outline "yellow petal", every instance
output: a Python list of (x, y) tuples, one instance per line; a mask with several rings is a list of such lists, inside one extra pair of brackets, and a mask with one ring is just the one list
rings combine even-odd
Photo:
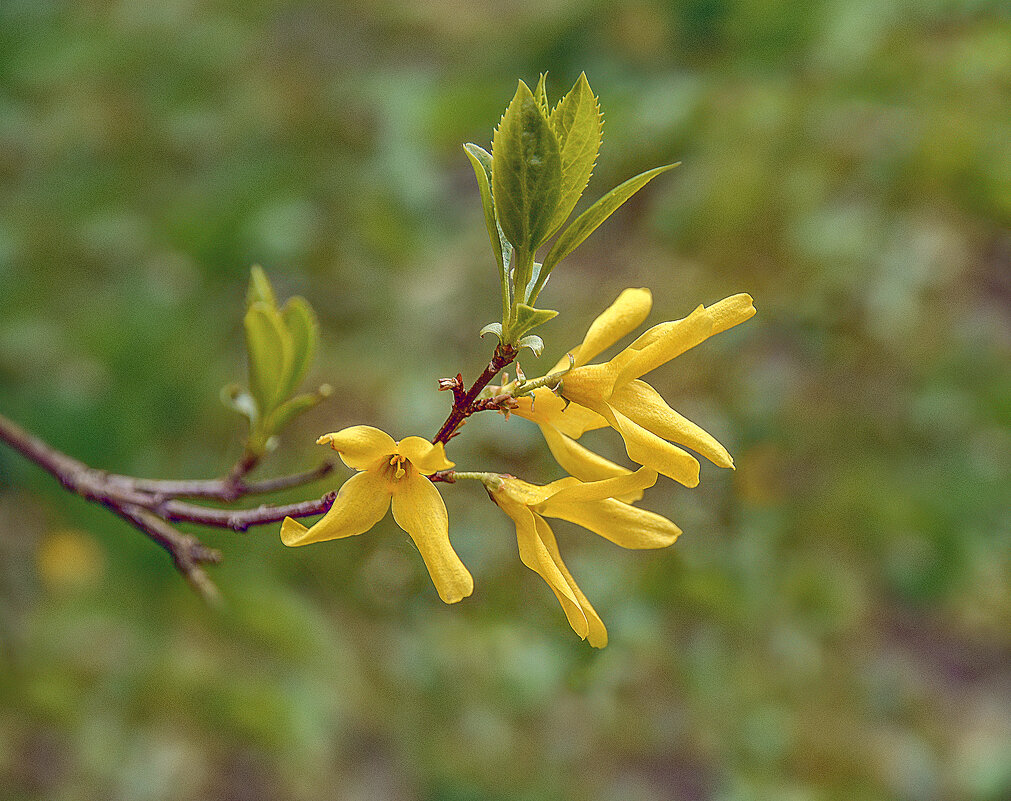
[(676, 442), (696, 451), (720, 467), (733, 468), (733, 461), (728, 451), (709, 433), (671, 408), (654, 388), (640, 380), (635, 380), (615, 390), (608, 403), (634, 422), (662, 438)]
[(614, 383), (620, 386), (651, 371), (712, 336), (748, 319), (756, 313), (750, 295), (739, 294), (723, 300), (707, 308), (701, 305), (687, 317), (677, 321), (664, 323), (655, 326), (641, 336), (613, 360), (618, 370)]
[(713, 320), (713, 335), (720, 333), (745, 321), (756, 314), (756, 310), (753, 304), (753, 298), (745, 293), (739, 293), (718, 302), (709, 307), (708, 310)]
[(396, 443), (388, 434), (374, 427), (363, 425), (356, 425), (337, 432), (324, 435), (317, 440), (317, 444), (328, 444), (339, 453), (340, 457), (349, 467), (359, 470), (366, 470), (381, 459), (395, 453)]
[(505, 476), (499, 488), (493, 491), (493, 496), (498, 504), (504, 507), (500, 501), (504, 495), (506, 502), (512, 501), (525, 506), (533, 506), (543, 501), (563, 488), (581, 483), (575, 478), (567, 477), (546, 485), (535, 485), (511, 476)]
[(423, 475), (429, 475), (438, 471), (451, 469), (455, 464), (446, 458), (443, 443), (438, 443), (434, 445), (426, 439), (412, 435), (398, 442), (398, 454), (405, 456)]
[(545, 387), (534, 389), (533, 394), (516, 399), (518, 406), (510, 411), (521, 417), (542, 425), (548, 424), (553, 426), (570, 437), (578, 438), (587, 431), (608, 426), (607, 421), (598, 414), (583, 406), (566, 401)]
[[(551, 452), (558, 463), (566, 472), (583, 482), (593, 482), (624, 475), (630, 475), (631, 471), (591, 451), (553, 427), (548, 425), (541, 425), (540, 429)], [(642, 488), (621, 494), (609, 496), (630, 502), (642, 497)]]
[(580, 605), (588, 626), (588, 641), (592, 647), (601, 648), (606, 647), (608, 640), (607, 630), (598, 614), (578, 586), (562, 560), (555, 537), (546, 522), (540, 519), (544, 527), (538, 526), (538, 534), (554, 561), (558, 569), (564, 577)]
[(698, 486), (700, 466), (698, 461), (687, 452), (659, 437), (635, 423), (616, 410), (610, 409), (613, 420), (612, 425), (622, 436), (629, 458), (636, 463), (649, 467), (666, 476), (688, 487)]
[(518, 549), (522, 563), (541, 576), (557, 597), (572, 628), (582, 639), (586, 638), (589, 630), (587, 621), (581, 606), (568, 582), (559, 569), (544, 543), (540, 534), (545, 529), (550, 530), (545, 521), (532, 512), (524, 505), (508, 500), (500, 506), (513, 520), (516, 526)]
[[(630, 289), (623, 290), (614, 303), (593, 321), (580, 345), (571, 352), (577, 366), (587, 364), (595, 357), (639, 326), (649, 313), (652, 303), (650, 290), (646, 288)], [(556, 366), (552, 372), (563, 369), (569, 364), (567, 355)]]
[(353, 476), (343, 484), (330, 510), (312, 526), (308, 528), (291, 518), (286, 518), (282, 523), (281, 538), (285, 545), (298, 546), (356, 535), (369, 530), (384, 517), (390, 506), (390, 486), (378, 473), (362, 472)]
[(673, 543), (681, 532), (677, 526), (662, 516), (612, 499), (590, 502), (562, 503), (551, 504), (550, 511), (545, 507), (543, 514), (561, 519), (580, 525), (622, 547), (630, 549), (642, 549), (666, 547)]
[(452, 547), (448, 534), (448, 516), (445, 505), (438, 491), (431, 481), (414, 471), (408, 471), (404, 477), (395, 483), (392, 504), (394, 518), (399, 526), (409, 534), (420, 552), (440, 597), (447, 603), (456, 603), (473, 592), (473, 578)]
[(589, 365), (575, 368), (563, 377), (559, 391), (564, 398), (598, 412), (596, 407), (599, 402), (607, 400), (613, 390), (618, 370), (612, 363)]
[(624, 475), (601, 480), (577, 484), (563, 488), (554, 494), (536, 508), (544, 514), (551, 515), (550, 509), (557, 503), (582, 503), (620, 497), (637, 491), (641, 497), (643, 490), (654, 485), (658, 477), (657, 472), (647, 467), (643, 467), (633, 473), (629, 472)]

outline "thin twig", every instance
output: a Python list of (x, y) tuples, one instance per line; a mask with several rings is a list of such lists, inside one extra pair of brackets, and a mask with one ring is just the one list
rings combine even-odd
[(112, 507), (114, 512), (148, 535), (151, 539), (160, 545), (170, 554), (177, 569), (184, 577), (193, 589), (209, 604), (217, 606), (220, 602), (220, 595), (216, 586), (203, 569), (202, 564), (218, 564), (221, 560), (220, 552), (206, 546), (195, 536), (179, 532), (155, 514), (144, 508), (130, 504)]
[(209, 526), (229, 529), (236, 532), (246, 532), (251, 526), (280, 522), (286, 517), (304, 517), (327, 512), (333, 504), (337, 494), (335, 490), (317, 499), (281, 506), (263, 505), (253, 508), (236, 510), (211, 508), (192, 504), (177, 500), (169, 500), (159, 505), (156, 510), (161, 516), (170, 521), (189, 522)]
[(137, 491), (151, 494), (165, 499), (178, 498), (200, 498), (230, 502), (247, 495), (265, 494), (314, 482), (330, 473), (333, 469), (332, 463), (323, 463), (312, 470), (290, 475), (252, 482), (247, 482), (241, 479), (233, 480), (230, 476), (219, 479), (175, 480), (138, 478), (116, 474), (107, 474), (106, 478), (112, 484)]
[[(475, 401), (480, 393), (500, 371), (515, 359), (518, 349), (513, 346), (499, 343), (494, 352), (493, 357), (482, 373), (466, 393), (457, 388), (452, 387), (454, 394), (454, 404), (445, 422), (432, 441), (435, 443), (446, 443), (454, 436), (467, 417), (479, 410), (475, 406)], [(457, 380), (461, 386), (463, 380), (458, 376)]]
[(301, 517), (327, 512), (333, 503), (337, 492), (330, 492), (321, 498), (282, 506), (263, 505), (249, 509), (218, 509), (179, 501), (177, 497), (192, 497), (231, 501), (246, 494), (263, 493), (302, 485), (326, 475), (333, 467), (326, 463), (311, 471), (254, 482), (244, 482), (244, 477), (260, 460), (247, 452), (225, 478), (213, 480), (180, 481), (143, 479), (97, 470), (51, 446), (4, 416), (0, 414), (0, 440), (57, 478), (65, 489), (104, 506), (133, 525), (170, 553), (178, 570), (201, 596), (210, 602), (218, 601), (218, 591), (201, 566), (220, 562), (221, 553), (203, 544), (196, 536), (179, 532), (169, 522), (188, 522), (243, 532), (255, 525), (278, 522), (288, 516)]

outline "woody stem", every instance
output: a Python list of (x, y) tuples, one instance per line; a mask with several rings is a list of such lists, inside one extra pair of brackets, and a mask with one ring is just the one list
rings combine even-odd
[(302, 517), (327, 512), (333, 503), (337, 493), (331, 492), (317, 499), (281, 506), (264, 505), (247, 509), (220, 509), (183, 502), (178, 497), (196, 497), (228, 502), (247, 494), (272, 491), (308, 483), (330, 471), (330, 465), (324, 465), (312, 471), (255, 482), (245, 482), (244, 477), (259, 460), (245, 455), (225, 479), (181, 481), (136, 478), (98, 470), (60, 451), (0, 414), (0, 440), (57, 478), (66, 490), (106, 507), (141, 531), (169, 553), (179, 571), (205, 600), (214, 601), (217, 597), (216, 589), (201, 565), (220, 562), (221, 553), (204, 545), (196, 536), (177, 531), (169, 522), (185, 522), (242, 532), (255, 525), (278, 522), (287, 516)]
[(456, 433), (467, 417), (480, 409), (476, 403), (478, 397), (481, 392), (500, 371), (514, 360), (519, 350), (514, 345), (499, 343), (494, 352), (492, 359), (478, 378), (466, 392), (460, 394), (454, 393), (454, 404), (445, 422), (433, 439), (434, 443), (447, 443)]

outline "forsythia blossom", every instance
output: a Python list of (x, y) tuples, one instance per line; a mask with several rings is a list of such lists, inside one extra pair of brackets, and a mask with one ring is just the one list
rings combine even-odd
[[(547, 390), (536, 390), (530, 402), (513, 411), (538, 423), (559, 463), (575, 475), (616, 468), (600, 467), (600, 458), (573, 442), (586, 430), (609, 425), (621, 434), (630, 459), (692, 488), (699, 482), (699, 461), (672, 442), (689, 447), (721, 467), (733, 467), (733, 460), (724, 447), (710, 434), (668, 406), (660, 394), (639, 378), (712, 336), (750, 318), (755, 312), (751, 296), (740, 293), (708, 307), (700, 306), (684, 319), (655, 325), (609, 361), (599, 364), (586, 363), (638, 325), (650, 310), (651, 297), (647, 289), (627, 290), (592, 324), (582, 344), (572, 353), (573, 367), (562, 378), (556, 391), (564, 401), (551, 400)], [(597, 417), (586, 418), (587, 411)]]
[(448, 515), (442, 497), (427, 475), (453, 467), (453, 463), (446, 460), (443, 443), (433, 444), (420, 437), (412, 436), (397, 442), (384, 432), (371, 426), (358, 425), (320, 437), (316, 444), (330, 444), (348, 466), (359, 471), (343, 484), (333, 505), (323, 518), (308, 529), (290, 517), (284, 520), (280, 536), (285, 545), (298, 546), (356, 535), (369, 530), (383, 518), (392, 505), (394, 519), (410, 536), (420, 552), (440, 596), (447, 603), (455, 603), (473, 592), (473, 578), (452, 547), (448, 535)]
[(634, 507), (615, 498), (637, 493), (657, 482), (657, 473), (648, 467), (618, 477), (587, 483), (568, 477), (544, 486), (534, 485), (510, 476), (497, 476), (487, 482), (491, 497), (515, 523), (520, 557), (524, 564), (542, 577), (557, 597), (573, 630), (595, 648), (607, 645), (607, 631), (599, 616), (577, 585), (562, 560), (554, 534), (544, 518), (551, 517), (570, 521), (588, 529), (622, 547), (633, 549), (658, 548), (672, 544), (681, 532), (673, 523), (659, 515)]

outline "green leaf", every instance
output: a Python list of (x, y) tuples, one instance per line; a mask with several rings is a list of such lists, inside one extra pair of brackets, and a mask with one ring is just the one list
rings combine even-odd
[(258, 265), (252, 265), (250, 273), (250, 284), (247, 293), (247, 308), (258, 302), (262, 302), (272, 308), (276, 308), (277, 304), (275, 295), (272, 287), (262, 267)]
[(287, 301), (281, 311), (281, 316), (292, 346), (289, 368), (282, 384), (278, 397), (279, 401), (289, 397), (301, 383), (309, 369), (318, 340), (318, 324), (312, 308), (304, 298), (296, 296)]
[(492, 190), (498, 222), (507, 238), (518, 251), (532, 253), (547, 237), (558, 204), (561, 188), (561, 159), (557, 140), (537, 101), (525, 83), (521, 82), (494, 135), (493, 150)]
[(571, 213), (589, 182), (602, 141), (602, 122), (599, 105), (583, 72), (568, 94), (561, 99), (550, 115), (549, 123), (560, 145), (562, 179), (559, 204), (552, 221), (550, 232), (555, 234)]
[(472, 165), (477, 180), (482, 203), (487, 231), (500, 271), (505, 271), (506, 263), (503, 259), (502, 243), (498, 225), (496, 219), (490, 184), (492, 164), (491, 155), (477, 145), (469, 143), (464, 145), (465, 151)]
[(291, 343), (278, 311), (259, 300), (249, 308), (244, 320), (247, 348), (249, 360), (250, 388), (262, 416), (268, 415), (278, 400), (280, 386), (289, 368)]
[(302, 394), (289, 399), (280, 405), (270, 416), (267, 421), (266, 430), (270, 434), (281, 431), (294, 418), (317, 405), (331, 393), (328, 385), (324, 385), (319, 392)]
[(553, 244), (543, 262), (542, 275), (547, 275), (561, 259), (568, 255), (580, 244), (618, 208), (656, 176), (677, 166), (676, 163), (655, 168), (629, 179), (605, 195), (573, 221)]
[(544, 346), (543, 340), (539, 336), (531, 334), (523, 337), (517, 342), (517, 346), (519, 349), (528, 348), (538, 357), (542, 354)]
[[(525, 288), (524, 299), (528, 301), (530, 300), (530, 295), (533, 288), (537, 283), (543, 268), (542, 264), (534, 261), (530, 278)], [(547, 281), (547, 275), (544, 280)]]
[(508, 331), (508, 342), (518, 342), (527, 332), (557, 316), (558, 311), (543, 309), (537, 309), (523, 303), (516, 304), (515, 319)]
[(484, 326), (479, 332), (479, 336), (482, 337), (489, 333), (494, 333), (500, 341), (502, 338), (502, 324), (498, 322), (493, 322)]
[(550, 111), (546, 91), (546, 82), (547, 72), (540, 74), (538, 82), (534, 92), (534, 96), (544, 116), (548, 118)]

